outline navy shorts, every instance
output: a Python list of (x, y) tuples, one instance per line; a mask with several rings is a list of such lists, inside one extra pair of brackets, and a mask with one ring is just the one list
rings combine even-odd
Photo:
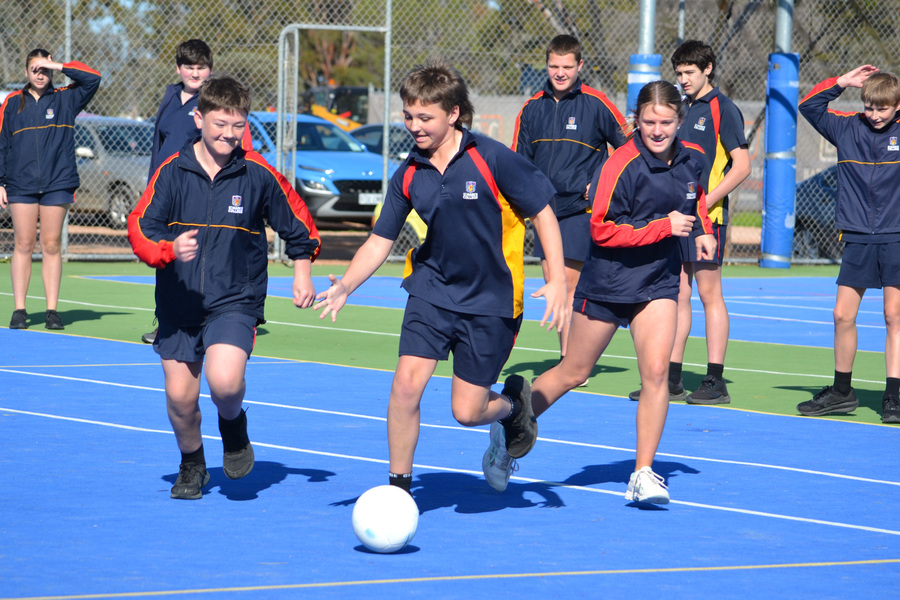
[(250, 356), (255, 343), (257, 318), (238, 312), (227, 312), (214, 317), (200, 327), (173, 327), (160, 319), (158, 332), (152, 346), (162, 359), (192, 362), (201, 360), (209, 346), (220, 343), (239, 347)]
[(703, 233), (693, 231), (689, 237), (678, 237), (681, 246), (682, 254), (682, 262), (692, 262), (722, 265), (724, 256), (727, 227), (726, 225), (713, 223), (712, 235), (714, 236), (717, 245), (715, 254), (713, 259), (698, 259), (695, 239)]
[(886, 286), (895, 286), (900, 285), (900, 242), (882, 243), (864, 243), (846, 242), (841, 265), (837, 281), (838, 285), (856, 288), (880, 289)]
[[(575, 295), (573, 306), (573, 311), (601, 321), (612, 323), (624, 328), (628, 328), (633, 318), (648, 302), (632, 303), (617, 303), (592, 300)], [(677, 302), (677, 294), (671, 296), (663, 297), (658, 299), (670, 299)]]
[[(559, 219), (559, 225), (563, 244), (564, 258), (584, 262), (586, 261), (590, 252), (591, 242), (590, 225), (591, 213), (584, 212)], [(546, 258), (538, 236), (536, 234), (534, 244), (533, 256), (542, 259)]]
[(24, 195), (9, 195), (7, 199), (9, 203), (34, 204), (38, 204), (42, 206), (50, 206), (70, 204), (74, 202), (74, 189), (68, 189), (48, 192)]
[(410, 296), (405, 310), (399, 345), (399, 356), (414, 356), (437, 360), (447, 360), (451, 351), (453, 352), (453, 375), (473, 385), (490, 386), (496, 383), (513, 347), (522, 319), (461, 313), (435, 306), (421, 299)]

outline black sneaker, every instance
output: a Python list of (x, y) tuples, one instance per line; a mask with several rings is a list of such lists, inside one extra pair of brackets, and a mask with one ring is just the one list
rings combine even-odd
[(802, 415), (809, 416), (819, 416), (831, 413), (849, 413), (854, 411), (858, 406), (858, 401), (855, 392), (852, 388), (848, 394), (842, 394), (835, 390), (833, 386), (826, 386), (810, 400), (801, 403), (797, 405), (797, 409)]
[[(681, 380), (675, 384), (668, 382), (669, 392), (669, 402), (684, 401), (688, 395)], [(629, 399), (633, 401), (639, 401), (640, 389), (639, 389), (629, 393)]]
[(222, 438), (224, 450), (223, 465), (223, 470), (229, 479), (239, 479), (250, 473), (255, 463), (255, 457), (253, 449), (248, 437), (246, 411), (242, 410), (238, 418), (230, 422), (223, 419), (219, 414), (219, 428)]
[(142, 342), (147, 344), (151, 344), (154, 342), (158, 332), (158, 327), (152, 331), (144, 334), (143, 334), (141, 338)]
[(27, 313), (25, 309), (16, 309), (12, 314), (9, 327), (11, 329), (27, 329), (28, 326), (27, 321)]
[(691, 404), (710, 405), (731, 403), (731, 399), (728, 394), (726, 385), (724, 380), (708, 374), (703, 380), (699, 388), (691, 394), (686, 396), (686, 403)]
[(886, 394), (883, 398), (883, 408), (882, 423), (900, 423), (900, 399), (898, 396)]
[(527, 381), (519, 375), (512, 375), (506, 379), (502, 394), (511, 399), (515, 406), (516, 416), (507, 422), (501, 421), (505, 431), (507, 451), (512, 458), (520, 458), (526, 455), (533, 447), (536, 441), (538, 430), (531, 403), (531, 388)]
[(202, 488), (208, 484), (210, 476), (204, 464), (181, 464), (178, 476), (174, 486), (171, 489), (171, 498), (176, 499), (188, 499), (193, 500), (202, 498)]
[(49, 330), (64, 330), (65, 328), (57, 311), (55, 310), (47, 310), (45, 314), (45, 328)]

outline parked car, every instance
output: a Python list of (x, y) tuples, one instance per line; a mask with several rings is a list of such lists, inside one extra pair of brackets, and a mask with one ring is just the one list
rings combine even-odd
[[(380, 157), (366, 150), (362, 144), (335, 125), (315, 116), (299, 114), (297, 118), (296, 147), (297, 151), (296, 188), (306, 203), (313, 217), (319, 220), (353, 220), (367, 223), (371, 221), (376, 204), (382, 200), (382, 161)], [(248, 120), (254, 147), (271, 165), (276, 166), (277, 114), (273, 112), (251, 112)], [(392, 161), (389, 170), (389, 176), (395, 171), (398, 165)]]
[(128, 119), (83, 115), (76, 118), (74, 132), (76, 161), (81, 184), (75, 195), (74, 211), (104, 214), (109, 225), (116, 229), (124, 229), (127, 225), (127, 217), (138, 201), (146, 186), (151, 155), (154, 126), (146, 122)]
[[(389, 131), (390, 142), (388, 156), (392, 159), (404, 162), (415, 143), (413, 138), (402, 123), (391, 123)], [(368, 151), (381, 155), (383, 151), (383, 124), (370, 124), (356, 128), (348, 133), (364, 145)]]
[(824, 258), (834, 260), (840, 259), (843, 253), (843, 244), (839, 239), (839, 233), (834, 226), (837, 189), (837, 166), (834, 165), (798, 183), (796, 188), (795, 203), (795, 224), (793, 246), (793, 257), (798, 258)]

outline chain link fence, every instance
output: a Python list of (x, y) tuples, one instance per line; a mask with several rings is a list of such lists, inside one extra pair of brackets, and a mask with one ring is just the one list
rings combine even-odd
[[(103, 73), (103, 83), (87, 111), (122, 121), (80, 117), (76, 132), (81, 186), (69, 218), (66, 253), (67, 259), (131, 259), (122, 217), (137, 200), (146, 182), (149, 158), (146, 136), (166, 85), (176, 82), (174, 51), (179, 42), (198, 36), (208, 42), (214, 53), (214, 74), (231, 74), (252, 89), (254, 110), (270, 111), (278, 104), (278, 34), (291, 23), (320, 23), (336, 29), (301, 32), (299, 79), (320, 93), (309, 101), (336, 123), (344, 116), (358, 120), (354, 124), (382, 121), (385, 36), (381, 33), (340, 30), (344, 27), (383, 27), (387, 21), (385, 0), (273, 0), (111, 1), (0, 0), (0, 90), (16, 90), (24, 83), (24, 56), (31, 48), (45, 47), (57, 58), (79, 60)], [(470, 85), (477, 114), (474, 128), (510, 144), (515, 117), (527, 97), (544, 83), (545, 44), (558, 33), (572, 33), (585, 47), (583, 80), (607, 93), (624, 113), (629, 56), (637, 51), (639, 2), (625, 0), (393, 0), (390, 60), (393, 91), (408, 69), (437, 53), (454, 61)], [(683, 38), (707, 40), (718, 54), (716, 82), (743, 111), (753, 165), (752, 174), (732, 195), (728, 260), (750, 262), (759, 259), (764, 151), (763, 126), (768, 54), (774, 50), (776, 0), (657, 0), (655, 51), (663, 56), (662, 78), (675, 79), (667, 59)], [(900, 1), (795, 1), (792, 50), (800, 54), (800, 97), (822, 80), (868, 62), (897, 73)], [(842, 252), (833, 223), (835, 151), (801, 118), (798, 123), (795, 261), (838, 260)], [(9, 255), (14, 242), (7, 212), (0, 214), (0, 255)], [(859, 94), (851, 90), (834, 106), (843, 110), (860, 110)], [(340, 104), (338, 90), (356, 90), (355, 111)], [(399, 97), (389, 94), (391, 121), (401, 121)], [(356, 191), (338, 191), (341, 198)]]

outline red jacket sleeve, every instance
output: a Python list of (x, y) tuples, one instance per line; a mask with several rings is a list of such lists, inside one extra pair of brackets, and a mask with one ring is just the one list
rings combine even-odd
[(152, 267), (161, 268), (175, 260), (173, 242), (163, 238), (167, 231), (166, 217), (170, 200), (163, 184), (165, 177), (163, 170), (177, 157), (177, 153), (171, 157), (158, 168), (150, 180), (138, 203), (128, 217), (128, 238), (134, 252), (141, 261)]

